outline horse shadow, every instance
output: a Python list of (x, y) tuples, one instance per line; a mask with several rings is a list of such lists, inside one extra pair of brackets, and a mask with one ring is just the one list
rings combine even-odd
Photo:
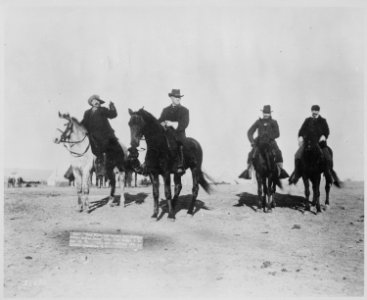
[[(141, 204), (145, 202), (145, 198), (149, 195), (148, 194), (144, 193), (139, 193), (135, 195), (134, 194), (124, 193), (124, 207), (128, 206), (135, 203), (136, 204)], [(109, 201), (109, 197), (108, 197), (103, 198), (103, 199), (91, 202), (89, 208), (88, 213), (91, 213), (97, 209), (102, 207), (106, 205)], [(114, 206), (120, 206), (121, 202), (121, 195), (115, 195), (112, 204)]]
[(148, 194), (146, 193), (139, 193), (134, 195), (134, 194), (125, 193), (124, 196), (124, 207), (134, 204), (138, 204), (139, 205), (145, 202), (146, 197), (147, 199)]
[[(304, 213), (306, 210), (306, 205), (307, 201), (304, 197), (300, 196), (296, 196), (288, 194), (275, 193), (274, 199), (275, 201), (275, 207), (285, 208), (289, 208)], [(238, 203), (233, 205), (235, 207), (241, 207), (246, 205), (254, 211), (258, 211), (258, 207), (259, 199), (258, 195), (245, 192), (235, 195), (239, 197)]]
[[(103, 199), (90, 202), (89, 208), (90, 209), (86, 212), (90, 214), (91, 213), (97, 209), (102, 207), (106, 205), (108, 203), (109, 199), (109, 197), (108, 197), (103, 198)], [(120, 201), (121, 197), (119, 194), (118, 196), (114, 196), (114, 199), (112, 203), (115, 205), (120, 205)]]
[[(192, 197), (191, 193), (187, 195), (183, 195), (178, 197), (175, 208), (174, 209), (174, 215), (175, 217), (177, 213), (182, 210), (188, 210), (190, 206), (192, 198)], [(199, 211), (202, 209), (206, 210), (210, 210), (210, 208), (206, 206), (205, 202), (204, 202), (200, 200), (196, 199), (194, 206), (193, 216)], [(157, 219), (158, 220), (162, 219), (163, 217), (167, 212), (168, 215), (168, 205), (167, 200), (162, 200), (158, 203), (161, 208), (161, 212)]]

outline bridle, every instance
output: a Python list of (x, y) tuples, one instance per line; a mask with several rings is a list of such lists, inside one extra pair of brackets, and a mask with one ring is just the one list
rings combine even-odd
[[(83, 142), (86, 138), (88, 134), (86, 133), (82, 139), (77, 141), (70, 141), (71, 135), (73, 131), (73, 125), (72, 121), (69, 120), (69, 122), (64, 132), (60, 128), (56, 129), (58, 130), (62, 133), (60, 137), (60, 143), (63, 143), (63, 145), (69, 152), (72, 156), (77, 157), (82, 157), (89, 150), (90, 146), (90, 142), (88, 140), (88, 145), (85, 150), (81, 153), (76, 152), (71, 150), (72, 147)], [(66, 146), (66, 144), (70, 144), (70, 147)]]
[(131, 120), (130, 119), (129, 124), (130, 128), (133, 123), (138, 123), (140, 128), (139, 127), (139, 131), (136, 135), (136, 137), (140, 142), (140, 140), (144, 140), (143, 134), (142, 133), (142, 129), (145, 123), (143, 117), (137, 114), (133, 114), (135, 115), (132, 115)]

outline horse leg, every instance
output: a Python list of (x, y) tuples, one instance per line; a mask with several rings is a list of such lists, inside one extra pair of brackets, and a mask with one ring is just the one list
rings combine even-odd
[(329, 196), (331, 185), (330, 183), (326, 182), (325, 188), (326, 196), (325, 205), (329, 205)]
[(179, 174), (174, 174), (174, 181), (175, 185), (174, 192), (174, 196), (172, 201), (173, 209), (175, 209), (178, 199), (179, 196), (182, 188), (181, 177)]
[(83, 211), (82, 192), (83, 192), (82, 187), (82, 179), (80, 171), (76, 169), (74, 169), (74, 173), (76, 184), (77, 193), (78, 203), (78, 211), (81, 212)]
[(272, 196), (273, 198), (272, 191), (272, 187), (269, 185), (271, 184), (269, 179), (267, 179), (266, 190), (266, 211), (267, 213), (272, 212)]
[(168, 207), (168, 218), (171, 219), (175, 219), (174, 213), (172, 205), (172, 201), (171, 186), (171, 180), (170, 173), (167, 172), (164, 176), (164, 185), (165, 195)]
[(112, 166), (106, 166), (106, 173), (108, 177), (110, 184), (111, 188), (110, 193), (108, 204), (111, 206), (113, 206), (114, 197), (115, 193), (116, 183), (114, 171)]
[(262, 207), (262, 202), (263, 204), (262, 197), (262, 189), (261, 178), (257, 175), (256, 174), (257, 182), (257, 186), (258, 202), (258, 209), (261, 209)]
[(192, 173), (193, 186), (192, 189), (192, 198), (188, 209), (187, 214), (192, 215), (194, 215), (194, 209), (196, 200), (198, 195), (199, 187), (199, 178), (198, 169), (195, 167), (191, 169)]
[(271, 207), (274, 208), (276, 207), (275, 199), (276, 185), (276, 184), (273, 180), (271, 190), (272, 195), (271, 200)]
[(124, 197), (125, 189), (124, 179), (126, 176), (127, 172), (123, 171), (124, 170), (119, 170), (119, 174), (118, 177), (120, 185), (120, 202), (116, 205), (120, 205), (122, 201), (123, 202), (125, 201)]
[(303, 176), (302, 178), (304, 183), (305, 190), (304, 190), (306, 202), (306, 208), (305, 208), (308, 212), (310, 209), (310, 205), (309, 200), (310, 194), (309, 181), (307, 177)]
[(313, 202), (315, 203), (317, 211), (317, 213), (321, 212), (320, 197), (320, 188), (321, 174), (318, 176), (317, 176), (314, 182), (313, 187), (313, 191), (314, 193), (313, 198), (314, 198)]
[(159, 208), (159, 175), (157, 174), (149, 174), (150, 177), (152, 185), (154, 202), (154, 208), (152, 218), (158, 218)]
[(84, 209), (90, 210), (89, 209), (89, 198), (88, 200), (89, 194), (89, 176), (87, 176), (88, 172), (83, 172), (82, 180), (83, 198), (84, 198), (83, 201)]

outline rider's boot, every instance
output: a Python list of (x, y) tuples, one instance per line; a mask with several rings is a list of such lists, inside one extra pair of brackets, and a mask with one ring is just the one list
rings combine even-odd
[(245, 171), (240, 174), (239, 177), (240, 178), (246, 179), (250, 179), (252, 178), (251, 174), (250, 169), (252, 165), (249, 163)]
[(296, 159), (295, 162), (295, 169), (291, 175), (289, 179), (289, 184), (296, 184), (301, 176), (300, 159)]
[(281, 162), (277, 162), (278, 173), (279, 179), (283, 179), (289, 177), (288, 173), (283, 169), (283, 163)]
[(135, 168), (135, 171), (139, 174), (144, 175), (142, 176), (147, 176), (148, 174), (146, 163), (145, 162), (139, 165), (139, 166)]
[(183, 145), (180, 145), (178, 151), (178, 158), (177, 173), (181, 175), (185, 174), (184, 159), (183, 149)]

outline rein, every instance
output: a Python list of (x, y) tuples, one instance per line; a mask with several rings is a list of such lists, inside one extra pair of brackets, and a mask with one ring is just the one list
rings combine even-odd
[[(83, 153), (78, 153), (71, 150), (69, 149), (75, 145), (81, 143), (86, 139), (87, 135), (86, 133), (85, 135), (81, 140), (75, 141), (71, 141), (65, 140), (67, 139), (63, 137), (60, 141), (63, 145), (69, 152), (73, 157), (80, 157), (84, 156), (87, 151), (89, 150), (90, 146), (90, 142), (88, 142), (88, 146), (86, 148)], [(70, 147), (67, 147), (66, 144), (71, 144)], [(57, 129), (60, 131), (64, 134), (65, 132), (61, 131), (63, 130)]]
[[(90, 147), (90, 143), (88, 143), (88, 145), (83, 153), (79, 153), (72, 151), (65, 145), (65, 142), (63, 142), (64, 144), (63, 144), (64, 146), (69, 152), (73, 157), (80, 157), (84, 156), (84, 154), (88, 151)], [(68, 142), (70, 143), (74, 143), (71, 147), (75, 145), (75, 143), (77, 143), (81, 142), (81, 141), (77, 142)], [(83, 140), (84, 140), (83, 138), (82, 142)]]

